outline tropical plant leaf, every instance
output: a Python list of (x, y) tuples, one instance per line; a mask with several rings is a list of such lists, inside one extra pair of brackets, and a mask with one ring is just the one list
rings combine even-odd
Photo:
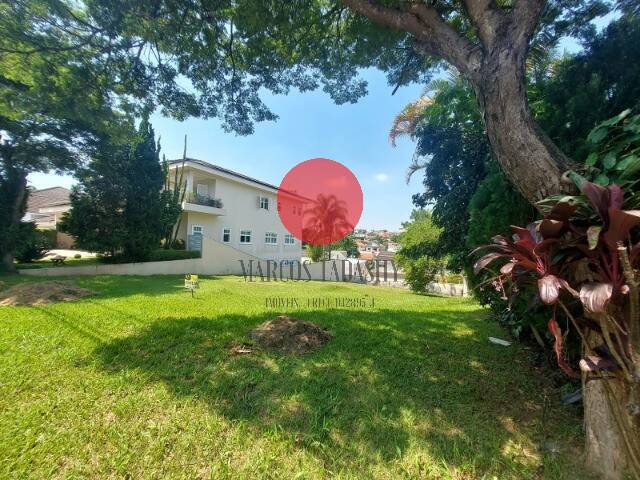
[(560, 279), (554, 275), (549, 274), (544, 276), (538, 280), (538, 288), (541, 300), (546, 304), (554, 304), (557, 300), (559, 296), (560, 290), (562, 286)]
[(610, 194), (608, 189), (602, 186), (592, 182), (584, 182), (581, 187), (581, 192), (587, 197), (591, 204), (596, 210), (605, 223), (608, 219), (608, 212), (610, 204)]
[(543, 238), (547, 239), (552, 238), (557, 238), (562, 232), (566, 223), (562, 221), (549, 218), (545, 218), (540, 222), (539, 227), (539, 231)]
[(600, 123), (600, 124), (595, 128), (612, 126), (618, 123), (622, 120), (626, 118), (631, 112), (631, 109), (626, 109), (617, 115), (606, 120)]
[(504, 256), (504, 254), (495, 252), (492, 252), (485, 255), (478, 260), (474, 265), (474, 273), (477, 274), (495, 260)]
[(613, 169), (616, 165), (617, 161), (616, 153), (612, 151), (610, 151), (604, 156), (603, 161), (603, 165), (605, 169), (605, 170), (609, 170)]
[(598, 243), (600, 233), (603, 227), (600, 225), (591, 225), (587, 230), (587, 237), (589, 249), (591, 250), (595, 249)]
[(617, 248), (617, 243), (626, 240), (630, 230), (640, 224), (640, 210), (611, 210), (609, 215), (610, 217), (610, 224), (603, 237), (609, 248), (613, 249)]
[(607, 128), (598, 126), (600, 127), (595, 128), (588, 134), (587, 139), (590, 143), (596, 144), (600, 142), (606, 137), (608, 132)]
[(597, 313), (602, 313), (606, 311), (606, 308), (613, 294), (613, 286), (611, 283), (593, 282), (582, 284), (580, 291), (580, 299), (585, 309), (590, 312)]
[(572, 378), (580, 378), (580, 375), (574, 371), (571, 367), (566, 361), (563, 354), (563, 338), (561, 330), (555, 318), (556, 317), (552, 317), (548, 323), (548, 328), (554, 337), (554, 351), (556, 355), (558, 364), (562, 371)]
[(585, 161), (585, 165), (592, 167), (596, 164), (598, 159), (598, 154), (595, 152), (591, 152), (593, 153), (590, 153)]

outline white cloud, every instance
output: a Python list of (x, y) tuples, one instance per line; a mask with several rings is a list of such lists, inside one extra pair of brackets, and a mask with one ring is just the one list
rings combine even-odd
[(375, 180), (381, 183), (384, 183), (388, 181), (390, 177), (389, 176), (388, 174), (384, 173), (377, 173), (374, 178), (375, 178)]

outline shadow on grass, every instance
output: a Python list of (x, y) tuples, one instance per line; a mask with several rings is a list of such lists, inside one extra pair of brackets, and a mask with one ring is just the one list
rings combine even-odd
[[(61, 281), (70, 282), (93, 291), (97, 295), (78, 300), (81, 301), (90, 302), (96, 299), (103, 299), (126, 297), (131, 297), (133, 292), (138, 296), (155, 297), (159, 295), (175, 293), (185, 293), (184, 275), (155, 275), (151, 276), (119, 275), (73, 276), (50, 276), (44, 277), (21, 275), (17, 274), (5, 277), (1, 277), (5, 288), (18, 284), (29, 283), (37, 283), (51, 281)], [(219, 280), (220, 276), (201, 276), (202, 281)]]
[(472, 331), (481, 311), (466, 312), (439, 310), (433, 313), (390, 311), (333, 310), (305, 312), (296, 315), (332, 330), (334, 337), (322, 350), (302, 356), (286, 356), (268, 352), (232, 356), (225, 347), (230, 341), (247, 341), (247, 332), (256, 325), (274, 316), (268, 313), (256, 316), (224, 315), (213, 318), (171, 318), (158, 321), (136, 335), (101, 343), (95, 351), (102, 368), (115, 374), (123, 370), (136, 369), (144, 373), (142, 381), (162, 382), (177, 396), (198, 398), (216, 412), (233, 421), (243, 420), (259, 433), (281, 431), (299, 448), (304, 448), (323, 461), (329, 469), (347, 468), (355, 462), (399, 459), (409, 448), (426, 450), (435, 461), (452, 465), (472, 465), (479, 477), (485, 472), (502, 471), (518, 472), (531, 467), (531, 455), (505, 453), (510, 442), (523, 436), (539, 441), (542, 410), (539, 401), (539, 387), (526, 380), (526, 368), (518, 363), (517, 351), (491, 345)]

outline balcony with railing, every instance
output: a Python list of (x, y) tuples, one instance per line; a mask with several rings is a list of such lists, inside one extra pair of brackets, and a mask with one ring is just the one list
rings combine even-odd
[(223, 203), (221, 199), (206, 195), (200, 195), (196, 193), (188, 193), (186, 195), (182, 206), (184, 211), (210, 214), (219, 216), (226, 215), (226, 211), (223, 207)]

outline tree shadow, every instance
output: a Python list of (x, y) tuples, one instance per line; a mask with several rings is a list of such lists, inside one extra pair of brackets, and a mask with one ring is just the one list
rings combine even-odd
[[(188, 294), (184, 287), (184, 275), (155, 275), (151, 276), (117, 275), (75, 276), (61, 276), (39, 277), (20, 275), (8, 277), (7, 287), (17, 284), (53, 281), (64, 281), (74, 283), (81, 287), (94, 291), (96, 295), (77, 300), (88, 302), (97, 299), (105, 299), (127, 297), (131, 297), (133, 291), (137, 296), (155, 297), (159, 295), (182, 292)], [(221, 280), (221, 276), (200, 276), (201, 280)]]
[[(542, 424), (553, 424), (553, 419), (541, 420), (543, 413), (538, 384), (523, 380), (528, 373), (515, 349), (494, 346), (478, 336), (472, 326), (482, 311), (437, 310), (434, 314), (391, 310), (341, 310), (288, 312), (332, 330), (333, 338), (322, 350), (301, 356), (289, 356), (263, 351), (235, 356), (227, 347), (230, 342), (247, 341), (249, 329), (274, 316), (268, 312), (256, 316), (223, 315), (212, 318), (168, 318), (157, 321), (133, 336), (101, 342), (95, 351), (101, 368), (115, 374), (123, 370), (138, 369), (145, 380), (164, 384), (175, 396), (196, 398), (207, 403), (212, 410), (233, 421), (244, 421), (259, 433), (272, 432), (275, 427), (290, 436), (295, 445), (312, 453), (330, 469), (347, 468), (356, 459), (361, 462), (398, 459), (417, 442), (426, 445), (431, 456), (449, 465), (474, 465), (480, 475), (497, 467), (515, 472), (530, 466), (532, 452), (508, 453), (509, 446), (524, 436), (536, 443), (554, 432), (542, 431)], [(505, 365), (511, 365), (512, 371), (504, 372)]]

